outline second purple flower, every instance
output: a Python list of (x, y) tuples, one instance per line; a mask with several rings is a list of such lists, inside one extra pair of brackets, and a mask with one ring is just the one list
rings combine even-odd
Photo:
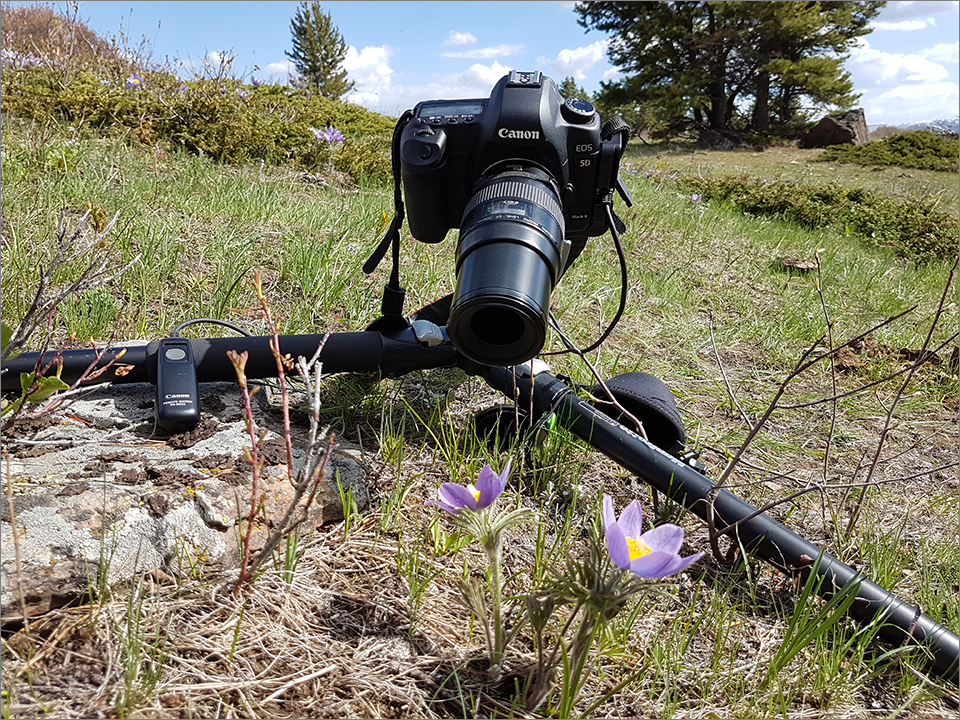
[(312, 127), (310, 128), (317, 140), (321, 140), (332, 143), (345, 141), (345, 138), (339, 130), (331, 126), (327, 126), (323, 131)]
[(701, 557), (703, 552), (686, 557), (678, 555), (685, 535), (677, 525), (667, 524), (656, 527), (646, 533), (642, 532), (642, 511), (639, 501), (634, 500), (625, 508), (618, 519), (615, 515), (612, 499), (604, 493), (603, 500), (603, 520), (609, 554), (615, 564), (639, 576), (649, 578), (661, 578), (681, 571)]
[(438, 501), (428, 501), (427, 504), (434, 504), (447, 511), (455, 514), (465, 510), (476, 511), (490, 506), (498, 498), (505, 488), (511, 465), (512, 459), (507, 462), (502, 472), (498, 475), (487, 463), (481, 470), (474, 485), (463, 486), (453, 483), (443, 483), (438, 491)]

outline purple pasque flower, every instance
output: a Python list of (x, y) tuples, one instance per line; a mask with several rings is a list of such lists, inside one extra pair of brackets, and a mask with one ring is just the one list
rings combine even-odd
[(692, 203), (697, 203), (702, 199), (702, 195), (698, 193), (693, 193), (690, 198)]
[(337, 142), (341, 142), (345, 140), (345, 138), (339, 130), (331, 126), (327, 126), (323, 131), (312, 127), (310, 128), (317, 140), (322, 140), (333, 143)]
[(242, 90), (241, 88), (237, 88), (236, 90), (236, 94), (239, 98), (244, 99), (249, 97), (249, 92)]
[(125, 84), (127, 88), (138, 88), (143, 86), (144, 82), (143, 76), (139, 74), (133, 73), (127, 79)]
[(616, 565), (639, 576), (649, 578), (661, 578), (681, 571), (701, 557), (703, 552), (686, 557), (678, 555), (685, 535), (677, 525), (667, 524), (656, 527), (646, 533), (642, 532), (642, 511), (639, 501), (635, 500), (628, 505), (617, 520), (614, 512), (612, 499), (604, 493), (603, 498), (603, 519), (608, 549), (611, 558)]
[(443, 483), (438, 491), (439, 501), (429, 501), (425, 504), (434, 504), (447, 511), (455, 514), (464, 510), (477, 511), (490, 506), (498, 498), (505, 488), (512, 461), (512, 457), (499, 475), (487, 463), (481, 470), (474, 485), (463, 486), (453, 483)]
[(259, 78), (255, 76), (251, 76), (250, 80), (251, 84), (255, 87), (260, 85), (263, 82)]

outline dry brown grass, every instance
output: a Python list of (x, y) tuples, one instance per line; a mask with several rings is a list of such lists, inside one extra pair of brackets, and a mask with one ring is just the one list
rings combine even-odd
[[(466, 562), (473, 573), (483, 569), (482, 552), (473, 544), (457, 555), (436, 555), (422, 547), (423, 573), (434, 575), (412, 624), (412, 595), (396, 558), (420, 545), (434, 511), (422, 505), (446, 478), (442, 445), (412, 431), (401, 466), (370, 458), (377, 486), (371, 510), (347, 532), (341, 522), (303, 540), (303, 555), (289, 586), (278, 569), (269, 569), (240, 596), (232, 594), (233, 577), (175, 580), (159, 573), (138, 587), (116, 587), (114, 597), (99, 605), (55, 611), (4, 642), (3, 686), (11, 693), (11, 717), (117, 717), (117, 713), (144, 718), (229, 717), (397, 717), (542, 717), (511, 708), (512, 679), (522, 677), (535, 657), (524, 634), (509, 657), (506, 684), (489, 684), (482, 637), (459, 600), (456, 585)], [(665, 594), (646, 598), (638, 620), (614, 655), (603, 658), (577, 709), (582, 712), (632, 672), (642, 676), (595, 708), (596, 717), (758, 717), (777, 706), (780, 686), (761, 694), (756, 689), (783, 637), (796, 589), (791, 580), (759, 565), (750, 577), (705, 558), (694, 575), (683, 575)], [(943, 718), (955, 716), (956, 697), (941, 688), (911, 700), (901, 697), (889, 674), (848, 691), (842, 678), (828, 690), (801, 691), (786, 700), (788, 718), (869, 718), (889, 716)], [(815, 458), (791, 441), (810, 427), (812, 416), (801, 414), (778, 421), (770, 436), (787, 444), (777, 448), (759, 447), (738, 478), (736, 491), (756, 501), (782, 494), (820, 472)], [(936, 529), (955, 526), (948, 504), (931, 501), (931, 481), (918, 479), (885, 487), (870, 504), (871, 526), (902, 529), (908, 548)], [(884, 475), (906, 474), (921, 464), (950, 458), (951, 420), (946, 412), (939, 427), (916, 425), (892, 438)], [(645, 495), (643, 486), (608, 459), (575, 447), (561, 461), (575, 476), (585, 498), (606, 490), (623, 500)], [(792, 506), (788, 523), (816, 543), (829, 536), (822, 503), (839, 503), (839, 493), (806, 496)], [(520, 591), (533, 564), (534, 534), (511, 533), (504, 557), (505, 576), (513, 576), (509, 592)], [(454, 427), (497, 397), (477, 381), (457, 379), (448, 413)], [(163, 669), (155, 687), (144, 680), (152, 662), (146, 654), (132, 658), (125, 639), (131, 625), (130, 592), (139, 608), (139, 633), (147, 648), (157, 649)], [(740, 429), (738, 416), (693, 393), (685, 410), (703, 417), (720, 436)], [(378, 505), (403, 478), (415, 478), (394, 531), (381, 530)], [(405, 380), (404, 397), (419, 411), (426, 411), (438, 387), (426, 374)], [(521, 503), (539, 510), (543, 499), (530, 493), (531, 466), (525, 464), (513, 473)], [(783, 673), (786, 688), (805, 688), (810, 653), (795, 660)], [(842, 430), (865, 442), (876, 435), (878, 419), (841, 420)], [(724, 353), (725, 368), (733, 378), (750, 371), (748, 354)], [(704, 528), (683, 519), (691, 549), (707, 548)], [(919, 576), (911, 571), (893, 589), (907, 598), (915, 591)], [(790, 468), (789, 477), (772, 478), (752, 464)], [(957, 492), (949, 472), (935, 479), (939, 493)], [(552, 528), (562, 519), (562, 502), (548, 520)], [(125, 682), (132, 660), (136, 671), (132, 688)], [(723, 460), (708, 450), (709, 466)], [(683, 653), (675, 659), (661, 657), (664, 652)], [(784, 508), (773, 515), (786, 521)]]
[(5, 50), (16, 52), (24, 56), (31, 55), (47, 64), (62, 68), (83, 69), (107, 66), (129, 66), (129, 60), (124, 60), (116, 41), (103, 40), (86, 26), (80, 17), (79, 8), (71, 15), (57, 12), (51, 7), (39, 4), (14, 6), (5, 4), (0, 7), (0, 45)]

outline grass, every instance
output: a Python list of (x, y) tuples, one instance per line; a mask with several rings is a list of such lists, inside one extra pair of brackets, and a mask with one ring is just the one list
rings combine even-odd
[[(638, 496), (648, 518), (657, 514), (646, 486), (559, 428), (549, 427), (538, 445), (489, 451), (470, 425), (475, 411), (503, 401), (477, 379), (448, 369), (372, 383), (348, 376), (330, 379), (324, 393), (325, 420), (367, 450), (379, 490), (367, 515), (288, 540), (241, 599), (220, 589), (217, 579), (184, 574), (166, 586), (141, 578), (103, 600), (91, 626), (89, 607), (57, 611), (3, 641), (4, 716), (62, 715), (395, 717), (546, 716), (551, 706), (573, 716), (658, 717), (955, 717), (956, 687), (918, 674), (916, 657), (872, 642), (872, 632), (850, 625), (783, 575), (747, 559), (727, 567), (708, 557), (658, 594), (636, 599), (602, 631), (602, 649), (579, 699), (553, 696), (539, 711), (523, 711), (505, 686), (489, 687), (476, 667), (483, 631), (458, 598), (457, 580), (484, 572), (483, 554), (423, 507), (441, 482), (470, 482), (485, 462), (499, 469), (514, 456), (510, 501), (537, 511), (545, 522), (513, 532), (502, 553), (509, 596), (583, 549), (601, 492), (615, 494), (619, 506)], [(956, 174), (817, 163), (818, 151), (772, 148), (762, 153), (696, 152), (637, 144), (629, 147), (622, 171), (636, 203), (621, 214), (630, 279), (628, 308), (618, 328), (590, 359), (605, 377), (638, 369), (658, 375), (673, 389), (690, 438), (715, 479), (745, 438), (802, 352), (814, 344), (834, 347), (903, 312), (850, 351), (844, 363), (820, 363), (793, 382), (781, 402), (798, 406), (774, 412), (730, 478), (729, 488), (757, 506), (812, 486), (770, 514), (957, 632), (957, 369), (949, 362), (958, 323), (955, 277), (945, 309), (937, 310), (952, 263), (914, 262), (831, 227), (815, 228), (705, 200), (694, 202), (676, 178), (728, 175), (866, 189), (900, 201), (921, 197), (955, 217), (958, 209)], [(105, 219), (120, 213), (106, 249), (121, 262), (141, 253), (141, 261), (117, 281), (63, 304), (54, 322), (54, 343), (161, 337), (182, 319), (219, 317), (264, 335), (249, 275), (259, 268), (281, 334), (360, 330), (378, 316), (387, 263), (368, 278), (358, 269), (379, 242), (392, 210), (392, 188), (374, 182), (317, 184), (300, 169), (284, 165), (220, 164), (206, 158), (72, 132), (68, 126), (4, 117), (2, 133), (2, 314), (5, 322), (23, 315), (64, 206), (74, 219), (90, 208)], [(620, 281), (610, 240), (596, 237), (556, 289), (554, 305), (560, 324), (583, 347), (596, 337), (616, 310)], [(426, 246), (405, 237), (402, 276), (409, 311), (453, 290), (454, 242)], [(940, 362), (921, 366), (903, 391), (896, 381), (814, 406), (805, 403), (863, 386), (907, 365), (929, 336)], [(590, 385), (594, 379), (575, 356), (549, 357), (554, 371)], [(680, 514), (689, 552), (709, 549), (706, 527)], [(511, 670), (519, 674), (536, 658), (533, 637), (520, 633)], [(819, 261), (819, 270), (793, 271), (777, 262), (787, 256)], [(881, 449), (870, 488), (861, 488), (867, 462)], [(217, 335), (217, 327), (190, 327), (191, 336)], [(846, 527), (856, 505), (860, 520)]]

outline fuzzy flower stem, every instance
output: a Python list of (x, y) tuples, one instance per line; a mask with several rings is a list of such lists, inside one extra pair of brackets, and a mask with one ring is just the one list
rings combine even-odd
[(491, 655), (491, 670), (495, 680), (499, 678), (501, 661), (504, 648), (504, 632), (501, 621), (501, 565), (500, 540), (498, 536), (493, 542), (485, 545), (485, 549), (490, 569), (491, 605), (493, 632), (493, 645)]
[[(542, 703), (550, 690), (553, 671), (557, 661), (557, 655), (561, 648), (563, 639), (569, 629), (578, 618), (581, 610), (584, 606), (583, 602), (578, 600), (558, 634), (557, 639), (553, 646), (549, 657), (545, 664), (539, 658), (535, 682), (527, 698), (525, 709), (531, 712), (537, 709)], [(581, 620), (581, 627), (585, 624)]]

